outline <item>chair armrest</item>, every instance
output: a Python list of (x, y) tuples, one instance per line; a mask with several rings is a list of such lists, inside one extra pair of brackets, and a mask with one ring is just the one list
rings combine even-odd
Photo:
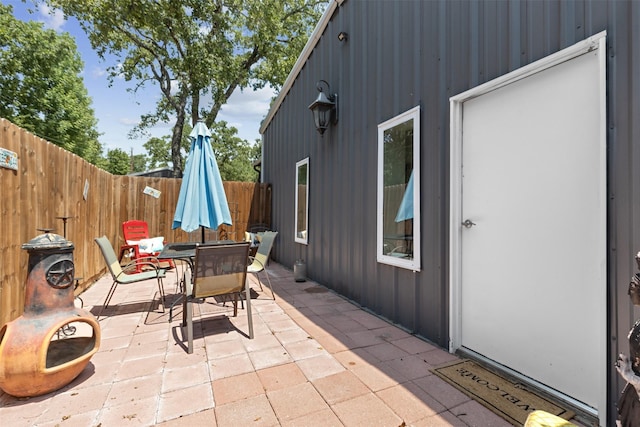
[(255, 262), (259, 264), (264, 270), (265, 266), (260, 260), (259, 260), (252, 256), (249, 256), (248, 259), (248, 266), (250, 266)]
[(137, 269), (141, 266), (147, 266), (152, 268), (156, 270), (160, 269), (159, 265), (160, 261), (155, 257), (151, 256), (141, 257), (133, 260), (126, 264), (122, 266), (123, 273), (125, 273), (129, 270)]

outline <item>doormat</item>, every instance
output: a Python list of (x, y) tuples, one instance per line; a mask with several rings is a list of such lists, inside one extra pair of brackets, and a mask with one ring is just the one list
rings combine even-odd
[(461, 360), (454, 363), (430, 370), (436, 375), (506, 420), (517, 426), (523, 426), (529, 414), (535, 410), (542, 410), (567, 420), (571, 419), (576, 414), (526, 389), (524, 385), (512, 382), (470, 360)]

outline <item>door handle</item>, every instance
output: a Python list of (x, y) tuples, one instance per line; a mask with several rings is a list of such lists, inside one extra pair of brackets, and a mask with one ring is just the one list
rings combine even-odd
[(464, 227), (469, 228), (474, 227), (472, 226), (477, 225), (469, 219), (466, 219), (462, 224)]

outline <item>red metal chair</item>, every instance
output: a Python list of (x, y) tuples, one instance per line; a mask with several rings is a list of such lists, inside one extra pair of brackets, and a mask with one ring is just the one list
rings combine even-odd
[[(161, 248), (158, 243), (163, 244), (162, 238), (151, 238), (149, 236), (148, 225), (146, 221), (138, 220), (129, 220), (122, 223), (123, 236), (125, 243), (120, 248), (120, 254), (119, 259), (121, 262), (123, 258), (128, 258), (128, 262), (146, 258), (156, 256), (160, 253)], [(135, 271), (138, 273), (142, 272), (146, 263), (141, 262), (135, 264)], [(175, 265), (172, 260), (168, 260), (168, 268), (173, 268)], [(160, 239), (160, 242), (156, 242), (156, 240)], [(153, 247), (154, 242), (156, 245)]]

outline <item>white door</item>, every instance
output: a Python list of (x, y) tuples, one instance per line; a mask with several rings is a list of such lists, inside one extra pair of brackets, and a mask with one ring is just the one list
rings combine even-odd
[(465, 349), (507, 368), (563, 396), (592, 408), (604, 408), (606, 388), (605, 373), (606, 337), (606, 183), (603, 52), (603, 48), (584, 51), (526, 73), (520, 78), (508, 78), (484, 92), (458, 98), (457, 120), (452, 131), (458, 135), (456, 178), (459, 205), (453, 210), (458, 219), (453, 236), (459, 258), (458, 271), (453, 273), (455, 285), (453, 347)]

